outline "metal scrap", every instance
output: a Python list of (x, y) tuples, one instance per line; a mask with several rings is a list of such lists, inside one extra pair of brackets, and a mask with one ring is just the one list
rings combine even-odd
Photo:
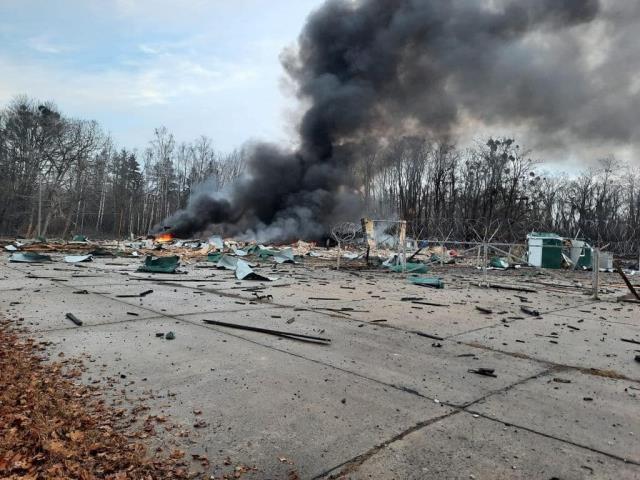
[(66, 315), (65, 316), (75, 324), (78, 326), (82, 326), (83, 324), (83, 322), (79, 319), (72, 313), (66, 313)]
[(331, 339), (323, 337), (305, 335), (293, 332), (287, 332), (246, 325), (234, 324), (206, 319), (202, 321), (207, 324), (231, 328), (268, 334), (290, 339), (313, 343), (327, 345), (331, 342)]

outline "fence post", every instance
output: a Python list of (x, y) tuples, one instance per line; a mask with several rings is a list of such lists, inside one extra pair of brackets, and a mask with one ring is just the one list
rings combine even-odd
[(406, 273), (407, 266), (406, 265), (407, 262), (406, 257), (406, 228), (407, 222), (403, 220), (399, 222), (399, 236), (398, 240), (399, 244), (399, 253), (401, 261), (403, 273)]
[(599, 300), (599, 265), (600, 263), (599, 258), (600, 252), (598, 248), (592, 248), (592, 275), (593, 297), (595, 300)]
[(483, 258), (483, 276), (484, 286), (488, 286), (487, 273), (488, 253), (488, 247), (487, 243), (483, 243), (483, 251), (484, 249)]

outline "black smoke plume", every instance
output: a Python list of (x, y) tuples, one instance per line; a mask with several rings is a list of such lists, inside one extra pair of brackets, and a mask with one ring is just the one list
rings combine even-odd
[[(603, 27), (595, 32), (605, 36), (612, 21), (599, 0), (329, 0), (309, 17), (294, 50), (283, 53), (283, 65), (296, 86), (298, 96), (308, 108), (299, 122), (299, 148), (290, 152), (270, 144), (259, 144), (253, 148), (246, 176), (225, 192), (212, 193), (202, 191), (192, 196), (186, 208), (162, 222), (181, 237), (214, 229), (228, 235), (243, 235), (263, 241), (318, 237), (327, 231), (328, 224), (347, 218), (357, 218), (359, 204), (351, 171), (361, 146), (373, 139), (380, 140), (407, 132), (443, 137), (456, 135), (469, 122), (524, 125), (534, 134), (554, 138), (600, 138), (628, 141), (636, 134), (636, 126), (627, 123), (638, 118), (638, 95), (626, 99), (630, 106), (606, 92), (606, 60), (591, 59), (590, 40), (598, 22)], [(632, 9), (636, 19), (639, 9)], [(611, 54), (621, 60), (617, 51)]]

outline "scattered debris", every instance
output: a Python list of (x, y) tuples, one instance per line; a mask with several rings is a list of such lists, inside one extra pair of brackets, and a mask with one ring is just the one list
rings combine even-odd
[(40, 263), (53, 261), (49, 255), (40, 254), (35, 252), (25, 252), (23, 253), (16, 253), (12, 254), (9, 260), (10, 262), (19, 263)]
[(176, 337), (175, 333), (172, 331), (170, 331), (166, 333), (164, 337), (167, 340), (174, 340)]
[(404, 297), (400, 299), (402, 300), (400, 301), (407, 301), (416, 304), (429, 306), (444, 307), (449, 307), (449, 305), (440, 303), (430, 302), (423, 300), (422, 297)]
[(525, 306), (521, 305), (520, 308), (521, 311), (531, 316), (538, 317), (540, 316), (540, 312), (538, 310)]
[(235, 275), (238, 280), (246, 280), (269, 281), (274, 281), (278, 279), (274, 277), (269, 277), (256, 273), (247, 262), (238, 259), (236, 264)]
[(150, 289), (142, 292), (138, 294), (121, 294), (115, 296), (118, 298), (135, 298), (144, 297), (154, 292), (154, 290)]
[(489, 262), (489, 266), (496, 269), (500, 269), (505, 270), (509, 268), (509, 263), (507, 259), (502, 257), (492, 257)]
[(428, 266), (422, 263), (414, 263), (408, 262), (403, 265), (400, 263), (387, 267), (392, 271), (398, 273), (410, 273), (414, 274), (427, 273), (429, 269), (428, 270)]
[(469, 369), (468, 372), (484, 376), (492, 377), (497, 378), (497, 375), (493, 372), (495, 372), (495, 369), (487, 368), (478, 368), (476, 369)]
[(475, 306), (476, 310), (477, 310), (485, 314), (492, 314), (493, 312), (491, 309), (479, 306)]
[(632, 339), (626, 338), (621, 338), (621, 341), (634, 344), (640, 345), (640, 341)]
[(413, 275), (408, 277), (408, 281), (412, 284), (425, 287), (429, 287), (439, 289), (444, 289), (444, 283), (442, 279), (438, 277), (424, 277)]
[(256, 301), (265, 302), (271, 302), (273, 301), (273, 297), (271, 294), (261, 295), (257, 292), (256, 293), (255, 291), (251, 293), (254, 295)]
[(414, 334), (424, 337), (436, 340), (442, 341), (445, 339), (444, 338), (431, 334), (419, 331), (413, 331)]
[(79, 319), (72, 313), (66, 313), (66, 318), (67, 318), (72, 321), (72, 322), (78, 326), (82, 326), (83, 324), (83, 322)]
[[(489, 283), (488, 286), (490, 288), (506, 290), (523, 292), (528, 293), (535, 293), (538, 291), (536, 290), (531, 288), (512, 285), (505, 285), (501, 284)], [(522, 300), (525, 301), (529, 301), (527, 300)]]
[(202, 321), (207, 324), (237, 329), (262, 333), (297, 340), (326, 345), (330, 343), (331, 339), (322, 337), (312, 336), (291, 332), (287, 332), (245, 325), (234, 324), (206, 319)]
[(64, 258), (64, 262), (67, 263), (91, 262), (93, 260), (92, 255), (88, 254), (90, 255), (73, 255), (65, 256)]
[(561, 378), (557, 377), (552, 378), (553, 382), (567, 384), (571, 383), (571, 380)]
[(145, 257), (145, 263), (137, 269), (138, 272), (153, 273), (175, 273), (179, 265), (179, 257), (177, 256), (161, 257), (155, 258), (149, 255)]
[(640, 294), (638, 293), (633, 285), (622, 270), (622, 269), (618, 268), (616, 270), (622, 278), (628, 288), (633, 296), (634, 296), (636, 300), (640, 301)]

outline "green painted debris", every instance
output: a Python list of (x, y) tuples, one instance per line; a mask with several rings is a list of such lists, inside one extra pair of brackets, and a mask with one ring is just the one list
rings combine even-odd
[(176, 337), (174, 332), (173, 331), (169, 331), (169, 332), (165, 334), (164, 338), (167, 340), (174, 340)]
[(214, 253), (209, 253), (207, 257), (207, 261), (216, 263), (222, 258), (223, 254), (224, 253), (218, 252)]
[(268, 281), (272, 281), (277, 280), (277, 278), (269, 277), (260, 274), (254, 271), (251, 267), (251, 265), (244, 261), (239, 259), (237, 259), (235, 271), (235, 275), (238, 280), (247, 280)]
[(72, 239), (73, 242), (87, 242), (87, 237), (83, 235), (74, 235)]
[(155, 259), (151, 256), (146, 256), (144, 265), (140, 266), (137, 271), (139, 272), (154, 273), (174, 273), (179, 265), (179, 256), (160, 257)]
[(286, 263), (295, 263), (293, 248), (286, 248), (279, 251), (273, 256), (275, 261), (279, 264)]
[(46, 243), (47, 241), (47, 240), (44, 236), (40, 235), (35, 238), (36, 243)]
[(231, 270), (235, 272), (235, 275), (238, 280), (247, 280), (270, 281), (277, 280), (277, 278), (268, 277), (257, 273), (252, 269), (252, 265), (241, 259), (227, 255), (223, 255), (218, 262), (216, 266), (221, 269)]
[(421, 286), (442, 289), (444, 288), (444, 283), (442, 279), (438, 277), (424, 277), (416, 275), (408, 276), (408, 281), (413, 284)]
[(489, 266), (491, 267), (499, 269), (508, 269), (509, 267), (509, 263), (507, 259), (505, 258), (497, 257), (493, 257), (490, 259)]
[(53, 261), (49, 255), (43, 255), (38, 253), (32, 252), (26, 252), (24, 253), (16, 253), (12, 254), (9, 260), (10, 262), (19, 263), (40, 263), (44, 262)]
[(408, 273), (428, 273), (428, 266), (422, 263), (418, 263), (406, 262), (406, 270), (403, 270), (403, 265), (399, 264), (388, 266), (389, 269), (394, 272), (401, 273), (405, 272)]
[(266, 248), (264, 245), (253, 245), (247, 249), (247, 253), (257, 256), (260, 258), (266, 258), (270, 256), (274, 256), (280, 253), (276, 250)]

